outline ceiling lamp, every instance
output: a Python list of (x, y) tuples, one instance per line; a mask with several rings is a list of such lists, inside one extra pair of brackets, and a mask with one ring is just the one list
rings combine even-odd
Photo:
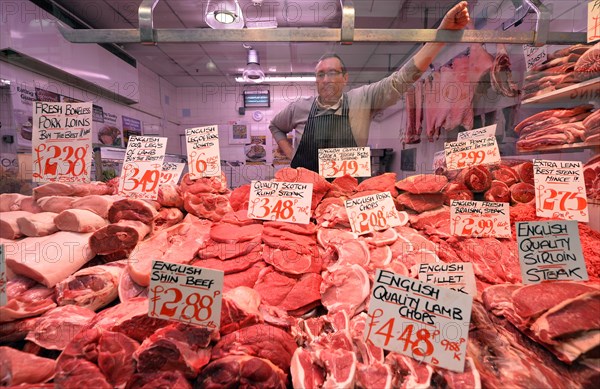
[(243, 72), (242, 76), (245, 82), (252, 83), (262, 83), (265, 77), (264, 73), (261, 68), (259, 63), (258, 52), (255, 50), (250, 48), (248, 51), (247, 65)]
[[(268, 75), (264, 77), (263, 82), (268, 83), (290, 83), (305, 82), (309, 82), (313, 83), (316, 81), (316, 77), (314, 75), (307, 74), (303, 75)], [(243, 77), (236, 77), (235, 81), (239, 83), (248, 83)]]
[(238, 29), (244, 27), (244, 18), (241, 9), (237, 0), (221, 0), (217, 1), (208, 1), (205, 16), (205, 21), (212, 29)]

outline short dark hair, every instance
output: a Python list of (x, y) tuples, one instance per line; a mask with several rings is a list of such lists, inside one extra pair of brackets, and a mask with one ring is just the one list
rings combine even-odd
[(338, 59), (341, 64), (343, 74), (347, 72), (347, 70), (344, 62), (340, 56), (334, 53), (327, 53), (325, 54), (324, 54), (318, 59), (317, 64), (325, 59), (334, 58)]

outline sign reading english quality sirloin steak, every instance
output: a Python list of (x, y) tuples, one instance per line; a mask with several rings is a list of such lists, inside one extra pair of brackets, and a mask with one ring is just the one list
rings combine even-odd
[(557, 221), (521, 222), (516, 222), (516, 232), (521, 265), (522, 283), (527, 284), (532, 284), (544, 281), (567, 280), (582, 281), (588, 280), (588, 276), (581, 246), (577, 221)]

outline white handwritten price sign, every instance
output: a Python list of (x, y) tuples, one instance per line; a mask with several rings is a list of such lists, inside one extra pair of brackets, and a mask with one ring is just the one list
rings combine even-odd
[(424, 263), (415, 265), (419, 280), (423, 282), (431, 283), (438, 286), (447, 287), (456, 291), (476, 297), (477, 293), (476, 284), (472, 263)]
[(357, 147), (355, 148), (338, 148), (318, 149), (319, 167), (319, 174), (326, 178), (340, 177), (347, 174), (353, 177), (371, 177), (370, 147)]
[(600, 0), (593, 0), (588, 3), (587, 22), (587, 42), (589, 43), (594, 42), (600, 39)]
[(446, 163), (449, 170), (466, 168), (471, 166), (491, 164), (500, 162), (500, 155), (496, 139), (493, 135), (492, 137), (469, 139), (463, 141), (451, 142), (446, 142), (445, 147)]
[(538, 47), (527, 44), (523, 44), (523, 50), (525, 58), (526, 67), (526, 71), (530, 71), (533, 67), (547, 60), (547, 46), (542, 46)]
[(579, 161), (562, 161), (534, 160), (534, 174), (536, 215), (555, 219), (576, 220), (584, 222), (589, 222), (589, 216), (585, 185), (583, 176), (582, 163)]
[(0, 244), (0, 306), (5, 306), (7, 303), (7, 292), (6, 294), (7, 279), (5, 259), (5, 249), (3, 244)]
[(162, 185), (164, 184), (177, 185), (181, 176), (185, 163), (169, 162), (163, 162), (160, 183)]
[(149, 289), (149, 296), (150, 302), (148, 316), (197, 325), (214, 329), (219, 329), (220, 322), (224, 273), (221, 271), (154, 260), (152, 264), (152, 270)]
[(458, 132), (457, 141), (472, 139), (479, 139), (484, 138), (495, 137), (496, 132), (497, 124), (492, 124), (494, 125), (487, 126), (472, 130), (459, 133)]
[(218, 132), (218, 125), (185, 129), (187, 144), (188, 168), (191, 179), (198, 179), (204, 177), (221, 176), (221, 170)]
[(452, 235), (472, 237), (486, 237), (507, 238), (511, 237), (509, 210), (509, 204), (501, 202), (473, 201), (466, 200), (452, 200), (450, 210), (450, 228)]
[(90, 181), (90, 177), (92, 153), (92, 103), (56, 103), (35, 101), (33, 105), (33, 130), (32, 134), (33, 166), (32, 178), (34, 182), (52, 182), (84, 183)]
[(464, 367), (473, 297), (444, 287), (440, 287), (396, 274), (387, 270), (377, 269), (369, 305), (369, 316), (365, 333), (365, 340), (373, 342), (376, 346), (411, 357), (419, 361), (462, 373)]
[(279, 221), (301, 224), (306, 224), (310, 222), (313, 184), (307, 183), (280, 182), (272, 181), (252, 181), (251, 184), (249, 200), (248, 217), (253, 219), (257, 219)]
[(118, 194), (131, 198), (146, 199), (157, 199), (166, 147), (167, 138), (150, 136), (130, 136), (125, 155), (123, 167), (119, 182)]
[(396, 209), (390, 191), (346, 200), (345, 206), (353, 232), (360, 235), (375, 231), (382, 230), (392, 227), (402, 225), (402, 221)]
[(516, 229), (522, 277), (523, 284), (533, 284), (550, 280), (568, 280), (583, 281), (588, 280), (588, 276), (581, 246), (577, 221), (558, 221), (525, 222), (516, 222)]

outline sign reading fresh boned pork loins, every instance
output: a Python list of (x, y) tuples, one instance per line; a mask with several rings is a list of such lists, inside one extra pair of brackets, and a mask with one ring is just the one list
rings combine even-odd
[(152, 269), (149, 288), (149, 309), (148, 316), (192, 324), (218, 330), (220, 323), (224, 274), (223, 271), (154, 260), (152, 264)]
[(464, 368), (473, 298), (469, 295), (444, 287), (440, 287), (382, 269), (377, 269), (370, 298), (368, 316), (365, 333), (365, 340), (370, 341), (376, 346), (405, 355), (424, 363), (462, 373)]
[(310, 221), (313, 184), (307, 183), (291, 182), (269, 181), (251, 181), (248, 211), (248, 218), (255, 219), (288, 222), (302, 224), (308, 224)]

